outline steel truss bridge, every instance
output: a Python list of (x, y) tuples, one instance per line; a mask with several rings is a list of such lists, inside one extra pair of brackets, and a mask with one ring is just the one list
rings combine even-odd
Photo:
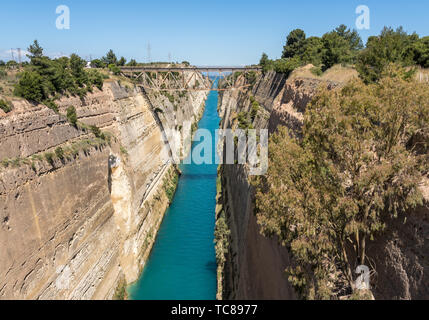
[[(150, 66), (148, 67), (121, 67), (121, 74), (132, 79), (140, 84), (145, 90), (162, 91), (222, 91), (234, 89), (242, 89), (252, 86), (251, 82), (255, 79), (255, 73), (261, 73), (262, 67), (226, 67), (222, 66), (208, 67), (156, 67)], [(223, 80), (220, 88), (216, 84), (217, 80)]]

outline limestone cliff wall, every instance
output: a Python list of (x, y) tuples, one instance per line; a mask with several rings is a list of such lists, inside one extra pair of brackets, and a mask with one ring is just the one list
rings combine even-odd
[[(248, 170), (242, 165), (222, 165), (220, 172), (222, 187), (221, 206), (224, 211), (230, 232), (230, 246), (222, 276), (223, 287), (222, 298), (227, 299), (295, 299), (296, 295), (283, 270), (289, 265), (289, 253), (274, 240), (263, 237), (260, 233), (253, 207), (253, 192), (249, 182)], [(237, 124), (236, 117), (239, 112), (249, 112), (251, 107), (250, 95), (260, 103), (261, 107), (253, 123), (254, 128), (267, 128), (270, 122), (270, 117), (276, 105), (280, 102), (286, 79), (283, 75), (271, 73), (255, 85), (252, 91), (248, 92), (233, 91), (222, 93), (219, 102), (219, 109), (222, 120), (221, 127), (226, 128), (235, 128)]]
[[(254, 197), (252, 188), (249, 184), (248, 172), (243, 165), (224, 165), (220, 173), (222, 181), (222, 204), (230, 231), (230, 248), (223, 274), (223, 299), (295, 299), (297, 296), (285, 277), (284, 270), (289, 264), (290, 258), (286, 248), (279, 246), (275, 239), (268, 239), (260, 235), (253, 207)], [(429, 184), (426, 178), (422, 183), (426, 201), (422, 207), (396, 219), (389, 221), (386, 231), (375, 240), (368, 244), (368, 257), (378, 272), (371, 279), (375, 299), (429, 299)], [(250, 112), (250, 96), (254, 97), (263, 108), (259, 112), (253, 124), (254, 128), (268, 128), (270, 135), (281, 125), (288, 127), (295, 136), (300, 137), (305, 108), (321, 85), (331, 89), (342, 85), (342, 83), (306, 78), (295, 78), (287, 79), (282, 75), (271, 72), (258, 81), (250, 92), (226, 92), (221, 95), (219, 106), (223, 128), (236, 128), (236, 117), (239, 112)]]
[[(59, 101), (60, 114), (66, 114), (66, 110), (70, 105), (76, 108), (79, 121), (87, 125), (95, 125), (110, 138), (101, 140), (85, 127), (76, 128), (68, 123), (66, 118), (41, 105), (36, 106), (24, 101), (14, 101), (14, 111), (0, 118), (0, 161), (5, 159), (0, 165), (0, 299), (111, 299), (119, 282), (124, 278), (130, 283), (136, 280), (146, 261), (165, 211), (169, 204), (164, 188), (175, 172), (162, 131), (165, 126), (180, 125), (187, 120), (195, 122), (201, 114), (206, 96), (204, 92), (186, 94), (178, 106), (180, 116), (174, 117), (175, 110), (169, 109), (167, 103), (153, 98), (138, 88), (131, 89), (112, 81), (105, 83), (102, 91), (96, 90), (83, 99), (75, 97), (64, 98)], [(170, 121), (159, 120), (155, 108), (165, 108), (164, 114)], [(55, 153), (59, 146), (65, 152), (64, 157)]]

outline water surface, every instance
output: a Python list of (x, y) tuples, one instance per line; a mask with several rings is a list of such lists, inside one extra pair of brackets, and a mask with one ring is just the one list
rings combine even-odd
[[(176, 193), (170, 207), (167, 211), (157, 236), (151, 255), (139, 280), (128, 288), (129, 298), (133, 300), (164, 299), (175, 300), (179, 299), (208, 300), (215, 299), (217, 287), (216, 274), (216, 262), (214, 244), (215, 208), (217, 165), (197, 165), (193, 163), (188, 165), (181, 165), (182, 175), (180, 179)], [(214, 144), (215, 132), (218, 128), (220, 120), (217, 113), (218, 92), (211, 92), (208, 97), (203, 117), (199, 124), (199, 128), (211, 130)], [(193, 148), (199, 143), (195, 141)]]

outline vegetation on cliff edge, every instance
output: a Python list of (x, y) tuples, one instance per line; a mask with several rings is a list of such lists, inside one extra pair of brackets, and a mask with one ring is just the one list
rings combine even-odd
[(312, 63), (316, 68), (313, 72), (319, 74), (337, 64), (348, 65), (354, 65), (365, 83), (377, 82), (381, 77), (384, 69), (391, 63), (395, 63), (405, 66), (419, 66), (423, 68), (429, 68), (429, 37), (420, 38), (416, 33), (409, 34), (400, 27), (395, 30), (391, 28), (385, 27), (378, 36), (369, 37), (365, 48), (357, 31), (348, 29), (344, 24), (325, 34), (321, 37), (306, 37), (304, 30), (296, 29), (288, 34), (281, 59), (271, 61), (265, 53), (261, 57), (260, 64), (265, 72), (272, 70), (289, 75), (296, 68)]
[(14, 93), (15, 95), (37, 103), (43, 103), (58, 98), (63, 95), (76, 95), (82, 98), (89, 92), (92, 92), (94, 86), (101, 90), (103, 85), (104, 76), (96, 70), (85, 70), (86, 62), (77, 55), (73, 54), (69, 57), (63, 57), (53, 60), (43, 55), (43, 50), (40, 46), (36, 39), (33, 44), (28, 48), (30, 63), (24, 66), (24, 70), (19, 75), (19, 80), (15, 87)]
[(357, 79), (341, 89), (330, 91), (323, 88), (310, 104), (304, 116), (303, 140), (292, 139), (286, 127), (280, 127), (279, 131), (270, 138), (268, 174), (252, 180), (256, 191), (256, 206), (258, 221), (264, 234), (268, 236), (276, 235), (290, 251), (294, 259), (294, 265), (288, 269), (289, 279), (304, 299), (324, 299), (337, 295), (344, 286), (339, 279), (345, 280), (350, 289), (354, 287), (352, 272), (358, 265), (365, 264), (376, 268), (368, 258), (366, 252), (368, 242), (374, 240), (385, 228), (389, 220), (422, 203), (422, 196), (418, 188), (422, 176), (428, 173), (429, 165), (428, 151), (429, 143), (429, 85), (407, 80), (404, 71), (390, 66), (386, 75), (378, 83), (367, 85)]

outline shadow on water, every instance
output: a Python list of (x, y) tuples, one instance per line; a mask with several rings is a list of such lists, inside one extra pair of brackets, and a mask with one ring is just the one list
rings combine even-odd
[(212, 261), (208, 262), (207, 261), (206, 267), (208, 271), (212, 272), (216, 272), (217, 270), (217, 263)]

